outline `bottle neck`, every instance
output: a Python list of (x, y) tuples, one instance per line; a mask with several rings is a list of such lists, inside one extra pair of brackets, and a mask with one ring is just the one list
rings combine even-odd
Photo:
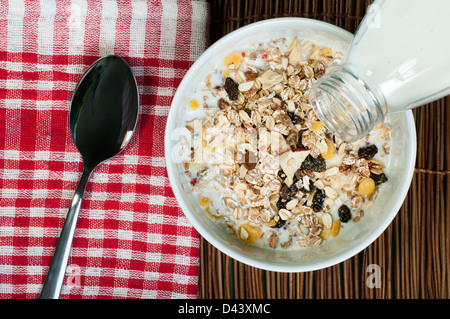
[(317, 118), (335, 135), (345, 141), (352, 142), (362, 138), (373, 129), (374, 126), (383, 122), (387, 112), (386, 102), (383, 96), (373, 84), (369, 85), (368, 81), (364, 81), (353, 72), (350, 67), (344, 64), (333, 67), (316, 82), (312, 87), (309, 96), (310, 102)]

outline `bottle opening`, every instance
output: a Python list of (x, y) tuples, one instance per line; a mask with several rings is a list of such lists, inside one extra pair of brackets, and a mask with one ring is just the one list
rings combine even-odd
[(384, 99), (376, 95), (365, 82), (359, 78), (347, 68), (343, 65), (333, 67), (330, 71), (322, 76), (312, 87), (309, 96), (312, 107), (317, 117), (327, 128), (332, 133), (343, 140), (349, 142), (353, 142), (362, 138), (373, 129), (374, 126), (383, 121), (386, 114), (386, 109)]

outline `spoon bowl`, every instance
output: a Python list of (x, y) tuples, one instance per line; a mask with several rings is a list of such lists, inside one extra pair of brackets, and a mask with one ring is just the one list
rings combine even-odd
[(128, 64), (121, 57), (114, 55), (109, 55), (98, 60), (89, 67), (78, 82), (72, 98), (69, 119), (71, 136), (83, 160), (83, 171), (64, 224), (53, 257), (40, 297), (42, 299), (52, 299), (59, 298), (70, 253), (71, 246), (81, 205), (83, 193), (92, 171), (101, 163), (117, 155), (126, 147), (132, 136), (136, 126), (139, 110), (138, 91), (136, 81)]

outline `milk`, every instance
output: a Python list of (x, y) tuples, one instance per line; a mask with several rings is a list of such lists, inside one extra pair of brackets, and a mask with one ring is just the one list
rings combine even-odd
[(348, 54), (347, 63), (370, 82), (377, 84), (385, 99), (390, 112), (414, 108), (450, 94), (450, 19), (448, 15), (450, 11), (450, 0), (381, 0), (374, 3), (369, 10), (358, 31)]

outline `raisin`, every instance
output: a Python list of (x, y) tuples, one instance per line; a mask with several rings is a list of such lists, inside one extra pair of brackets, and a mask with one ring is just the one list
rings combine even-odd
[(370, 178), (374, 179), (375, 185), (379, 185), (379, 184), (387, 182), (388, 179), (384, 173), (379, 174), (375, 174), (371, 172), (370, 174)]
[(227, 77), (225, 81), (225, 83), (224, 88), (228, 95), (230, 100), (233, 101), (237, 100), (239, 95), (239, 92), (238, 85), (232, 78), (228, 77)]
[(345, 205), (343, 205), (339, 207), (338, 212), (339, 217), (341, 222), (347, 223), (351, 218), (351, 212), (349, 208)]
[(295, 173), (293, 177), (293, 180), (295, 184), (298, 180), (302, 179), (305, 174), (304, 173), (301, 169), (298, 169)]
[(312, 202), (311, 207), (315, 212), (318, 212), (322, 210), (324, 202), (325, 202), (325, 194), (323, 190), (317, 189), (315, 193), (314, 194)]
[(322, 172), (326, 170), (326, 164), (325, 160), (321, 154), (319, 156), (315, 158), (310, 154), (309, 154), (303, 162), (301, 166), (302, 170), (318, 172)]
[(300, 131), (299, 133), (298, 142), (296, 146), (296, 149), (303, 150), (308, 150), (308, 148), (307, 147), (303, 145), (302, 140), (302, 136), (304, 131)]
[(282, 199), (281, 197), (280, 197), (277, 202), (276, 207), (279, 211), (280, 210), (287, 207), (286, 206), (287, 201)]
[(287, 193), (289, 197), (289, 199), (291, 199), (297, 194), (298, 190), (298, 189), (297, 185), (293, 183), (292, 185), (288, 187)]
[(285, 184), (284, 183), (281, 187), (280, 192), (280, 200), (287, 201), (289, 199), (288, 192), (288, 186)]
[(358, 156), (367, 160), (368, 160), (372, 159), (377, 153), (378, 152), (378, 148), (374, 144), (363, 147), (361, 147), (358, 151)]
[(297, 124), (303, 124), (302, 118), (299, 116), (294, 113), (296, 112), (289, 112), (288, 110), (287, 114), (290, 118), (292, 122), (294, 125)]
[(283, 201), (288, 201), (292, 199), (297, 193), (298, 191), (298, 187), (293, 183), (292, 185), (288, 187), (286, 184), (283, 184), (280, 191), (280, 196)]

